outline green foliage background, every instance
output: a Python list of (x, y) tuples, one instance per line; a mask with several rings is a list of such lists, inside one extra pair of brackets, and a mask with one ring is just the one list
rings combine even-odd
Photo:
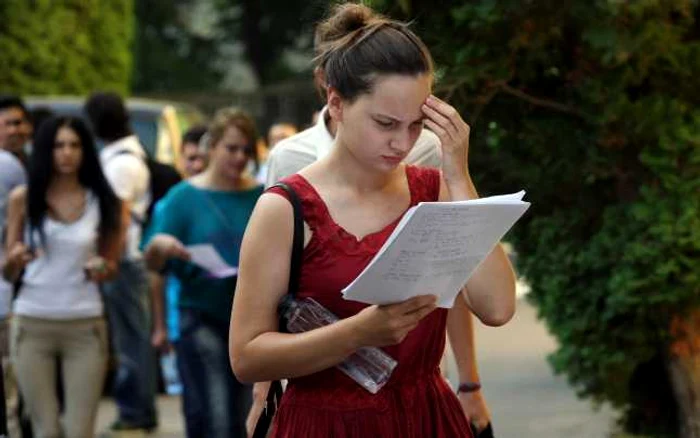
[(376, 1), (372, 4), (393, 14), (415, 19), (414, 26), (432, 50), (439, 67), (437, 90), (451, 101), (472, 124), (471, 171), (482, 193), (498, 193), (526, 189), (533, 208), (509, 237), (519, 254), (519, 270), (533, 286), (529, 297), (561, 345), (550, 359), (555, 370), (566, 375), (582, 397), (611, 402), (622, 410), (627, 430), (661, 435), (673, 433), (675, 409), (662, 362), (668, 352), (671, 318), (697, 308), (700, 297), (700, 42), (700, 7), (697, 0), (644, 0), (629, 2), (607, 0), (535, 1), (503, 0), (452, 1), (436, 9), (433, 1)]
[(96, 89), (107, 89), (123, 93), (128, 92), (131, 74), (131, 46), (133, 26), (133, 0), (5, 0), (0, 3), (0, 92), (23, 95), (32, 94), (84, 94)]
[(300, 76), (306, 79), (311, 77), (311, 63), (307, 71), (294, 73), (285, 62), (283, 54), (289, 50), (300, 52), (311, 52), (313, 26), (325, 10), (328, 2), (324, 0), (209, 0), (211, 19), (204, 31), (192, 29), (191, 23), (196, 6), (203, 4), (198, 0), (150, 0), (137, 2), (135, 12), (137, 22), (134, 56), (135, 64), (133, 82), (134, 92), (141, 93), (191, 91), (215, 92), (221, 89), (221, 83), (232, 63), (230, 52), (233, 45), (241, 45), (245, 56), (259, 84), (263, 86)]

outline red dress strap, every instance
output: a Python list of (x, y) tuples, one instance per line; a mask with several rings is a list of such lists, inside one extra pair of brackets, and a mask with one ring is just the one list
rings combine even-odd
[[(298, 174), (294, 174), (279, 181), (286, 184), (293, 189), (301, 201), (302, 205), (304, 220), (314, 232), (319, 225), (322, 225), (327, 215), (325, 206), (318, 196), (314, 188), (303, 177)], [(282, 189), (273, 185), (265, 191), (283, 196), (285, 199), (289, 199), (288, 193)]]

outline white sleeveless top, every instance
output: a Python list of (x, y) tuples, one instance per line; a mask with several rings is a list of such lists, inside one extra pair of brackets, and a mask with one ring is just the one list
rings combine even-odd
[[(40, 247), (39, 257), (27, 265), (18, 296), (14, 303), (13, 310), (15, 314), (32, 317), (58, 320), (97, 317), (103, 315), (103, 303), (96, 283), (87, 280), (84, 266), (89, 258), (97, 254), (98, 227), (100, 222), (99, 200), (92, 193), (88, 191), (84, 214), (77, 220), (68, 224), (56, 221), (46, 216), (43, 225), (46, 245), (41, 246), (41, 240), (37, 230), (33, 236), (35, 244)], [(29, 235), (28, 226), (25, 235)]]

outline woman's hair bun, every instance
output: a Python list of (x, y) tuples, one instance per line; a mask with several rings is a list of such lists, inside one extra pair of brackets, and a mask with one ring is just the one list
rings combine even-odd
[(412, 76), (433, 73), (433, 62), (427, 47), (404, 23), (389, 19), (375, 12), (369, 7), (359, 4), (348, 2), (334, 7), (329, 16), (317, 26), (315, 36), (315, 78), (322, 96), (330, 88), (335, 89), (346, 101), (352, 101), (361, 94), (370, 93), (374, 85), (376, 74), (396, 74)]
[(315, 37), (316, 46), (322, 45), (339, 39), (353, 32), (357, 31), (374, 22), (383, 18), (368, 7), (360, 4), (350, 3), (344, 3), (334, 7), (329, 17), (317, 26)]

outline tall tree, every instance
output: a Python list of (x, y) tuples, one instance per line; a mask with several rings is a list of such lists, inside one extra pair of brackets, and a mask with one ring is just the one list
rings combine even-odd
[[(136, 57), (136, 67), (134, 73), (134, 90), (141, 92), (218, 90), (234, 59), (229, 52), (232, 46), (241, 45), (258, 83), (264, 85), (285, 79), (296, 74), (289, 68), (283, 55), (289, 51), (311, 52), (312, 37), (314, 22), (325, 12), (325, 0), (148, 0), (136, 4), (137, 28), (135, 49)], [(196, 26), (197, 14), (208, 15), (202, 19), (208, 22), (203, 26)]]
[(222, 79), (224, 72), (219, 62), (220, 56), (220, 48), (223, 38), (218, 31), (217, 23), (212, 23), (211, 28), (206, 31), (198, 32), (193, 29), (191, 12), (197, 1), (193, 0), (150, 0), (136, 2), (135, 14), (137, 23), (134, 50), (135, 58), (133, 78), (133, 90), (138, 93), (152, 93), (217, 89)]
[(312, 35), (315, 22), (324, 14), (328, 1), (316, 0), (228, 0), (232, 6), (239, 5), (242, 12), (237, 21), (239, 25), (236, 34), (245, 45), (247, 57), (251, 64), (260, 82), (264, 84), (270, 83), (290, 74), (289, 70), (282, 61), (281, 55), (288, 49), (303, 49), (310, 50), (312, 42)]

